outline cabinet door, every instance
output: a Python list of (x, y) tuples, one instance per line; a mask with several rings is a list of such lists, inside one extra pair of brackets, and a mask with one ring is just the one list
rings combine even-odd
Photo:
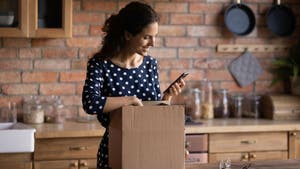
[(78, 169), (78, 160), (56, 160), (52, 161), (35, 161), (34, 164), (34, 169)]
[[(29, 36), (35, 38), (41, 38), (39, 37), (48, 38), (56, 38), (71, 37), (72, 35), (72, 0), (56, 0), (56, 2), (60, 3), (62, 3), (57, 6), (61, 6), (61, 9), (56, 9), (62, 11), (53, 11), (53, 9), (48, 9), (47, 12), (47, 18), (40, 18), (39, 15), (39, 4), (37, 3), (43, 3), (47, 4), (44, 6), (47, 6), (51, 1), (51, 3), (55, 1), (52, 0), (29, 0), (29, 4), (30, 8), (34, 10), (29, 10)], [(57, 19), (50, 17), (48, 17), (58, 13), (59, 13), (62, 15), (59, 15), (61, 22), (62, 23), (57, 26), (52, 26), (52, 21)], [(43, 24), (45, 23), (43, 22), (47, 23), (49, 24)], [(50, 22), (50, 27), (49, 25)]]
[(289, 158), (292, 159), (300, 158), (300, 132), (290, 132), (289, 135)]
[[(15, 19), (13, 20), (17, 20), (17, 23), (11, 27), (0, 27), (0, 37), (27, 37), (29, 36), (28, 29), (28, 19), (29, 1), (27, 0), (14, 0), (18, 3), (16, 5), (15, 2), (14, 2), (10, 0), (0, 0), (3, 1), (7, 1), (7, 3), (13, 3), (17, 8), (15, 12), (14, 10), (15, 17), (14, 15)], [(11, 9), (6, 9), (9, 10)]]
[(32, 169), (32, 153), (0, 153), (0, 168), (7, 169)]

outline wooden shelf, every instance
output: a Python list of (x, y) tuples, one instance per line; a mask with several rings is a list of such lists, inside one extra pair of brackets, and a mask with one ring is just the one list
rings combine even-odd
[(217, 45), (217, 52), (243, 52), (247, 51), (252, 52), (264, 52), (268, 53), (279, 52), (285, 52), (289, 51), (290, 47), (291, 46), (285, 45), (253, 45), (245, 44), (241, 45), (227, 44), (221, 44)]

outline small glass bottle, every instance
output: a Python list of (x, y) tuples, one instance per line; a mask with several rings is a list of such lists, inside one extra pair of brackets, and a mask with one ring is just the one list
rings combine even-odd
[(196, 122), (200, 120), (202, 115), (200, 105), (201, 107), (201, 91), (197, 88), (193, 88), (195, 89), (191, 89), (190, 93), (191, 97), (190, 102), (191, 106), (190, 104), (190, 110), (189, 114), (193, 121)]
[(54, 104), (54, 109), (53, 113), (54, 117), (53, 122), (56, 123), (63, 123), (65, 121), (65, 117), (64, 106), (63, 101), (61, 99), (57, 99), (55, 103)]
[(40, 100), (35, 97), (31, 97), (30, 100), (26, 101), (24, 105), (23, 118), (24, 123), (28, 123), (35, 124), (43, 123), (44, 121), (44, 111), (41, 104)]

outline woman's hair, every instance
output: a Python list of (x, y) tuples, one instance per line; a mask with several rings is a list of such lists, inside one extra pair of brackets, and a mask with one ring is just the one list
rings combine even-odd
[(102, 44), (103, 45), (99, 52), (94, 55), (99, 58), (104, 60), (110, 57), (116, 56), (123, 48), (126, 42), (125, 37), (125, 30), (134, 36), (142, 32), (145, 27), (150, 24), (159, 21), (159, 18), (157, 14), (151, 6), (145, 3), (135, 1), (128, 4), (120, 10), (118, 14), (111, 15), (105, 22), (102, 30), (105, 34)]

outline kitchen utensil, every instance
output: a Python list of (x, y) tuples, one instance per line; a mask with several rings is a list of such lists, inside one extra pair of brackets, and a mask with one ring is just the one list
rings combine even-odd
[(255, 81), (262, 72), (262, 69), (259, 63), (255, 57), (249, 52), (248, 51), (243, 54), (243, 55), (236, 59), (231, 62), (229, 66), (229, 70), (233, 76), (240, 86), (242, 86), (242, 87), (250, 84)]
[(240, 0), (237, 0), (237, 3), (234, 3), (232, 4), (226, 9), (224, 17), (226, 27), (230, 30), (229, 31), (237, 35), (241, 35), (240, 36), (246, 35), (252, 32), (255, 26), (256, 20), (255, 21), (255, 16), (252, 10), (246, 5), (241, 3)]
[(271, 32), (279, 36), (288, 36), (292, 34), (295, 30), (296, 26), (296, 19), (295, 15), (291, 9), (284, 5), (280, 4), (280, 0), (277, 0), (277, 3), (273, 5), (267, 14), (267, 25)]
[(0, 12), (0, 27), (7, 27), (12, 26), (14, 19), (14, 12), (10, 11), (8, 12)]

